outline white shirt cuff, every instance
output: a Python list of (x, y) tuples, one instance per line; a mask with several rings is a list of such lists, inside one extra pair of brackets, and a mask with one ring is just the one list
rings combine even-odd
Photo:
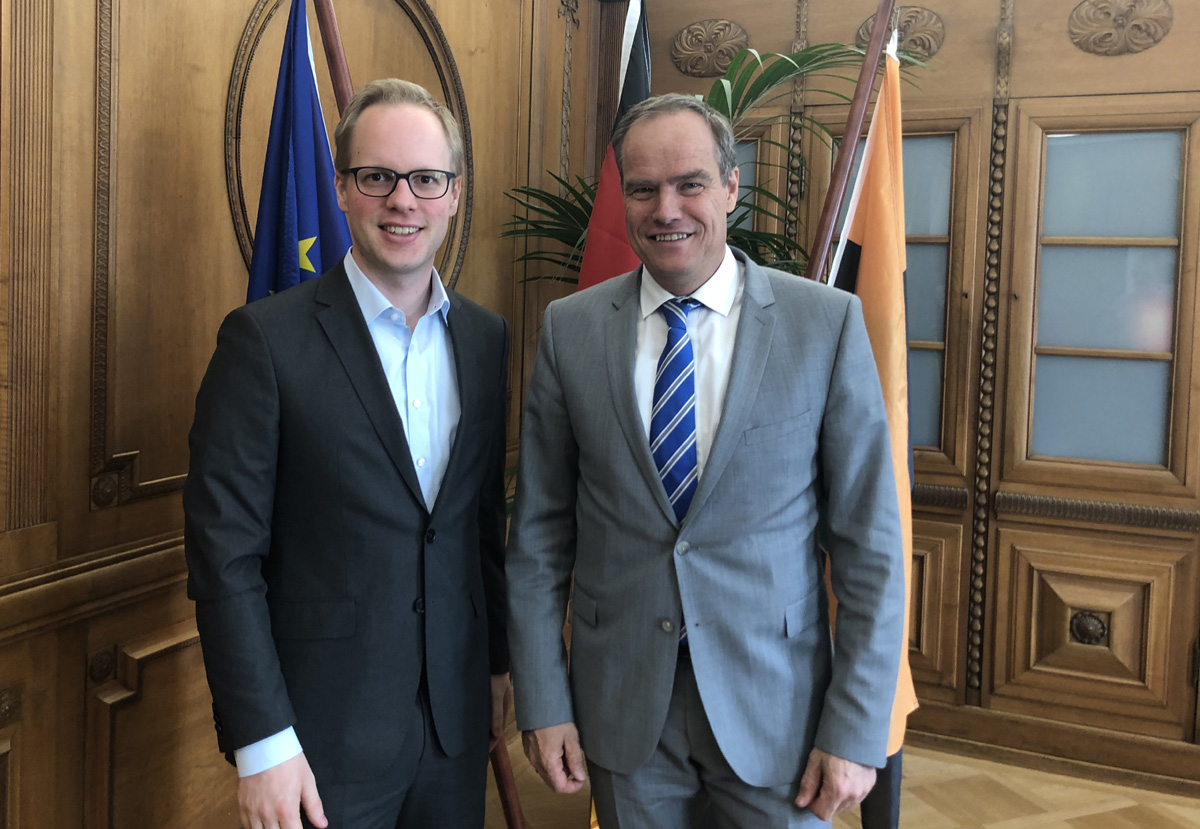
[(284, 730), (240, 749), (234, 751), (235, 761), (239, 778), (256, 774), (280, 764), (302, 753), (302, 748), (293, 728), (289, 727)]

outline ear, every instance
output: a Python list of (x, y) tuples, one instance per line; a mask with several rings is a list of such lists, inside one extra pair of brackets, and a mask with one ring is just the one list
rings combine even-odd
[(345, 175), (338, 171), (335, 175), (335, 189), (338, 206), (345, 214), (348, 210), (348, 193), (347, 188), (354, 185), (351, 180), (352, 177)]
[(448, 215), (456, 215), (460, 198), (463, 180), (462, 175), (457, 175), (453, 178), (449, 193), (445, 196), (451, 200), (448, 210)]
[(735, 209), (738, 199), (740, 175), (740, 169), (736, 166), (734, 166), (726, 186), (727, 186), (727, 209), (726, 214), (730, 213)]

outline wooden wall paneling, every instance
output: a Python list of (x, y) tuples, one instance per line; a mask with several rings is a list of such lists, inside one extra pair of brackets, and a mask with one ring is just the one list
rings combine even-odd
[(53, 534), (55, 471), (56, 398), (52, 378), (56, 356), (51, 308), (54, 298), (54, 256), (52, 240), (52, 196), (55, 180), (52, 148), (53, 12), (49, 0), (20, 0), (7, 5), (0, 22), (0, 284), (0, 552), (0, 578), (54, 561), (54, 548), (37, 542)]
[[(902, 96), (906, 105), (919, 103), (938, 107), (956, 103), (973, 103), (991, 97), (997, 53), (996, 29), (1002, 0), (988, 0), (984, 2), (897, 2), (896, 6), (902, 17), (901, 34), (906, 36), (900, 47), (918, 52), (933, 50), (924, 67), (911, 73), (913, 84), (903, 83)], [(874, 14), (878, 5), (877, 0), (801, 0), (807, 7), (808, 39), (810, 43), (836, 42), (854, 44), (860, 29)]]
[(88, 696), (88, 719), (84, 826), (91, 829), (137, 826), (169, 826), (190, 829), (226, 827), (237, 822), (236, 775), (215, 749), (211, 718), (211, 700), (203, 680), (203, 665), (194, 621), (184, 621), (137, 638), (116, 648), (116, 677), (95, 688)]
[(1125, 94), (1147, 92), (1196, 90), (1196, 78), (1193, 46), (1200, 38), (1200, 20), (1191, 4), (1180, 0), (1149, 0), (1133, 4), (1116, 0), (1053, 0), (1041, 3), (1021, 3), (1014, 20), (1013, 97)]
[(949, 704), (961, 704), (964, 697), (962, 662), (962, 637), (966, 633), (962, 611), (964, 592), (962, 539), (963, 531), (962, 523), (913, 518), (913, 566), (910, 593), (910, 626), (909, 661), (921, 701), (936, 700)]
[[(1008, 318), (1008, 391), (1004, 421), (1003, 483), (1069, 488), (1059, 497), (1075, 497), (1076, 492), (1100, 500), (1118, 499), (1139, 505), (1195, 509), (1197, 494), (1195, 470), (1200, 460), (1196, 436), (1189, 422), (1198, 402), (1192, 374), (1199, 345), (1195, 340), (1198, 267), (1195, 252), (1200, 244), (1200, 209), (1184, 211), (1181, 237), (1177, 331), (1168, 468), (1139, 467), (1135, 465), (1033, 457), (1030, 446), (1033, 378), (1032, 372), (1044, 146), (1046, 132), (1152, 128), (1188, 130), (1187, 157), (1195, 157), (1200, 144), (1200, 96), (1192, 94), (1077, 99), (1045, 99), (1016, 102), (1013, 120), (1013, 154), (1014, 198), (1007, 270), (1009, 287), (1002, 295)], [(1200, 199), (1200, 171), (1195, 164), (1184, 163), (1184, 191), (1193, 202)]]
[[(68, 702), (58, 697), (55, 679), (58, 639), (53, 633), (0, 647), (0, 718), (0, 743), (2, 747), (4, 772), (0, 776), (0, 785), (4, 790), (0, 820), (6, 820), (12, 829), (65, 825), (57, 811), (55, 792), (58, 782), (56, 760), (57, 714), (60, 706)], [(68, 778), (64, 783), (68, 785), (73, 781)]]
[(997, 541), (995, 621), (995, 662), (985, 706), (1014, 713), (1177, 740), (1192, 738), (1196, 692), (1191, 682), (1192, 649), (1200, 622), (1196, 542), (1189, 540), (1150, 539), (1116, 534), (1056, 533), (999, 524)]

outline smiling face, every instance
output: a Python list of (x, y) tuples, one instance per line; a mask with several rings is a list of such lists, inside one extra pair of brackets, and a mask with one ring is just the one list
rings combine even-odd
[[(433, 200), (416, 198), (406, 182), (400, 181), (391, 195), (383, 199), (360, 194), (352, 175), (337, 173), (336, 186), (339, 207), (345, 212), (353, 242), (353, 255), (357, 264), (372, 281), (396, 288), (429, 279), (438, 247), (446, 237), (449, 221), (457, 211), (462, 179), (455, 177), (446, 196)], [(381, 104), (366, 108), (359, 117), (351, 141), (348, 167), (376, 166), (389, 168), (403, 174), (419, 169), (452, 170), (451, 151), (438, 117), (425, 107), (411, 104)]]
[(691, 294), (713, 275), (725, 255), (727, 216), (737, 203), (739, 173), (735, 166), (727, 182), (722, 180), (711, 130), (701, 116), (693, 112), (683, 111), (645, 117), (632, 125), (624, 141), (622, 156), (624, 200), (627, 232), (631, 246), (653, 276), (664, 288), (679, 296)]

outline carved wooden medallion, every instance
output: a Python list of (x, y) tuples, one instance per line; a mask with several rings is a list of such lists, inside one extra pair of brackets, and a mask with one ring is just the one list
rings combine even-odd
[[(944, 22), (938, 14), (930, 9), (918, 6), (897, 6), (896, 11), (898, 22), (898, 48), (902, 51), (908, 52), (922, 59), (928, 59), (937, 53), (944, 43), (946, 35)], [(855, 43), (858, 48), (864, 48), (868, 45), (875, 15), (871, 15), (859, 28), (855, 37)]]
[(679, 72), (692, 77), (714, 77), (722, 75), (728, 68), (734, 56), (749, 45), (749, 36), (741, 25), (731, 20), (709, 19), (695, 22), (683, 28), (677, 35), (671, 47), (671, 59)]
[(1073, 44), (1084, 52), (1104, 57), (1143, 52), (1160, 43), (1168, 35), (1173, 23), (1173, 10), (1168, 0), (1084, 0), (1072, 10), (1068, 23), (1068, 33)]

